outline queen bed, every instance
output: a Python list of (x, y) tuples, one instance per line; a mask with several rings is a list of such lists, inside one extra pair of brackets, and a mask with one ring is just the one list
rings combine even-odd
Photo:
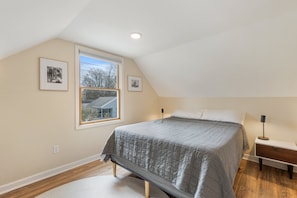
[[(230, 198), (234, 197), (233, 186), (234, 179), (238, 170), (241, 159), (248, 146), (245, 130), (242, 124), (223, 120), (196, 119), (172, 116), (169, 118), (144, 122), (117, 127), (110, 136), (103, 150), (102, 154), (105, 162), (109, 160), (125, 168), (146, 181), (146, 189), (148, 185), (150, 181), (166, 192), (175, 197), (182, 198)], [(148, 188), (146, 190), (146, 197), (148, 197)]]

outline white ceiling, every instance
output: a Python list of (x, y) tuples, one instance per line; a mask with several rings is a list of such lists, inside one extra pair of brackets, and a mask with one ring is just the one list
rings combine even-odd
[[(114, 53), (134, 59), (154, 88), (160, 96), (181, 97), (219, 97), (274, 96), (297, 96), (297, 81), (294, 76), (297, 72), (297, 37), (297, 0), (291, 0), (194, 0), (121, 0), (82, 0), (78, 1), (68, 0), (0, 0), (0, 22), (1, 26), (0, 37), (0, 58), (4, 58), (52, 38), (60, 38)], [(135, 41), (130, 39), (129, 34), (134, 31), (143, 33), (143, 39)]]

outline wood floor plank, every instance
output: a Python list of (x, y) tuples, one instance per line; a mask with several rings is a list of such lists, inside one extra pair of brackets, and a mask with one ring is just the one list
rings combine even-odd
[(293, 175), (293, 179), (289, 178), (287, 171), (278, 169), (271, 167), (267, 166), (263, 166), (262, 171), (259, 171), (258, 164), (250, 161), (242, 160), (240, 167), (240, 169), (237, 174), (235, 180), (233, 188), (237, 198), (248, 198), (252, 197), (257, 198), (286, 198), (297, 197), (297, 175), (295, 172)]
[[(297, 197), (297, 174), (293, 173), (293, 179), (290, 179), (287, 171), (274, 168), (267, 166), (263, 166), (262, 171), (259, 171), (258, 163), (242, 160), (241, 164), (235, 179), (233, 189), (237, 198), (290, 198)], [(57, 175), (32, 184), (1, 195), (0, 198), (32, 198), (46, 191), (69, 182), (88, 177), (103, 175), (113, 175), (112, 165), (110, 162), (106, 163), (95, 161)], [(125, 175), (130, 174), (127, 170), (117, 166), (117, 175)]]

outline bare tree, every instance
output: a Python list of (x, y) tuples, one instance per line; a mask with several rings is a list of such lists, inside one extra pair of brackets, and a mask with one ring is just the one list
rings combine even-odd
[(104, 71), (103, 69), (97, 68), (93, 68), (87, 71), (87, 74), (84, 75), (82, 81), (82, 85), (86, 87), (108, 88), (115, 88), (116, 86), (116, 76), (115, 72), (116, 68), (112, 66), (110, 66), (108, 71)]
[(94, 87), (103, 88), (104, 86), (104, 81), (106, 74), (102, 69), (98, 68), (93, 68), (89, 70), (88, 70), (87, 74), (83, 76), (82, 83), (83, 86), (90, 87)]
[[(111, 65), (108, 70), (109, 71), (104, 71), (103, 69), (99, 68), (93, 68), (88, 70), (86, 74), (82, 77), (82, 86), (86, 87), (99, 88), (116, 88), (117, 78), (116, 80), (116, 75), (115, 70), (116, 72), (116, 67)], [(91, 90), (85, 89), (83, 94), (83, 101), (86, 102), (96, 99), (100, 97), (115, 96), (115, 92), (109, 91), (99, 90)]]

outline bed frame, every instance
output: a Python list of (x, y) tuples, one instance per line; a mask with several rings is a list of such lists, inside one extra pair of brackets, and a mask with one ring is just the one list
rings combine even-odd
[[(144, 180), (145, 194), (145, 198), (149, 198), (150, 196), (150, 182), (146, 180)], [(114, 162), (112, 162), (113, 170), (113, 175), (114, 177), (118, 176), (115, 174), (117, 174), (116, 170), (117, 164)]]

